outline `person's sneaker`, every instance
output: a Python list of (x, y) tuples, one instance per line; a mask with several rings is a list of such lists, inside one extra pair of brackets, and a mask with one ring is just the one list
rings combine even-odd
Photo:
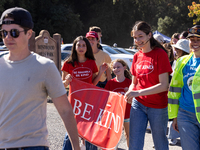
[(150, 124), (148, 127), (147, 125), (146, 131), (147, 133), (151, 133), (151, 129)]
[(171, 139), (169, 143), (169, 145), (173, 145), (172, 146), (177, 144), (177, 139)]
[(147, 127), (147, 130), (151, 130), (151, 128), (149, 124)]

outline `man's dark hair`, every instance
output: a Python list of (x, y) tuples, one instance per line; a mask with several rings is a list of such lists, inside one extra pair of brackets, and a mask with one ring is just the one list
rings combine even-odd
[(93, 26), (89, 28), (89, 31), (102, 32), (100, 28), (101, 27)]

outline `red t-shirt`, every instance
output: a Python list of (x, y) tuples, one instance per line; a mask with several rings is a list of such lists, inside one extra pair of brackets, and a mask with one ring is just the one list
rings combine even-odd
[[(168, 72), (170, 75), (172, 71), (168, 56), (166, 52), (160, 48), (154, 48), (153, 50), (147, 53), (143, 53), (142, 50), (141, 50), (134, 55), (132, 65), (130, 70), (132, 74), (136, 77), (137, 81), (137, 82), (133, 90), (138, 90), (147, 88), (155, 85), (159, 83), (159, 76), (160, 74)], [(167, 107), (168, 101), (167, 95), (167, 91), (163, 92), (151, 95), (135, 97), (141, 103), (147, 107), (156, 108), (163, 108)]]
[[(114, 79), (109, 80), (106, 85), (105, 88), (107, 90), (119, 93), (123, 95), (127, 92), (124, 90), (127, 86), (128, 89), (132, 81), (130, 79), (126, 78), (125, 79), (123, 82), (119, 82), (115, 79), (117, 78), (112, 78)], [(126, 107), (125, 116), (124, 118), (126, 119), (130, 118), (130, 116), (131, 104), (127, 103)]]
[(98, 69), (96, 65), (95, 60), (88, 59), (84, 62), (82, 63), (78, 62), (80, 63), (75, 62), (74, 68), (71, 63), (69, 63), (66, 61), (63, 65), (61, 69), (61, 70), (66, 72), (72, 75), (73, 77), (88, 83), (92, 84), (92, 77), (94, 73), (98, 72)]

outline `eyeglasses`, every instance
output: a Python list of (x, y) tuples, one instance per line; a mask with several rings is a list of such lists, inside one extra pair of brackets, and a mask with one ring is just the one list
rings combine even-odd
[(196, 34), (200, 35), (200, 28), (190, 28), (188, 31), (189, 33)]
[(11, 29), (10, 31), (2, 30), (4, 29), (0, 30), (0, 34), (1, 32), (0, 36), (1, 38), (5, 38), (8, 34), (9, 31), (10, 33), (10, 35), (14, 38), (15, 38), (19, 37), (20, 33), (20, 32), (24, 32), (26, 30), (20, 31), (17, 29)]

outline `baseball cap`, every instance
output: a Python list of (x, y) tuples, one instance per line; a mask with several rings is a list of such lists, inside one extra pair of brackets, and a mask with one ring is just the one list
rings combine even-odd
[(86, 34), (86, 38), (89, 37), (93, 37), (98, 39), (98, 35), (95, 31), (91, 31)]
[[(1, 16), (0, 21), (0, 26), (4, 24), (17, 24), (23, 27), (26, 27), (32, 29), (34, 25), (33, 21), (32, 20), (31, 14), (25, 9), (18, 7), (13, 7), (15, 8), (11, 8), (4, 11)], [(11, 14), (13, 19), (15, 20), (12, 21), (2, 21), (6, 18), (4, 17), (8, 14)]]
[(171, 45), (174, 47), (179, 49), (188, 53), (190, 53), (189, 42), (189, 40), (185, 39), (181, 39), (176, 42), (178, 43)]
[(154, 34), (153, 37), (160, 43), (164, 43), (164, 37), (163, 39), (162, 35), (158, 34)]
[(200, 37), (200, 25), (196, 25), (194, 26), (188, 30), (189, 34), (188, 34), (187, 38), (192, 37), (190, 36)]

